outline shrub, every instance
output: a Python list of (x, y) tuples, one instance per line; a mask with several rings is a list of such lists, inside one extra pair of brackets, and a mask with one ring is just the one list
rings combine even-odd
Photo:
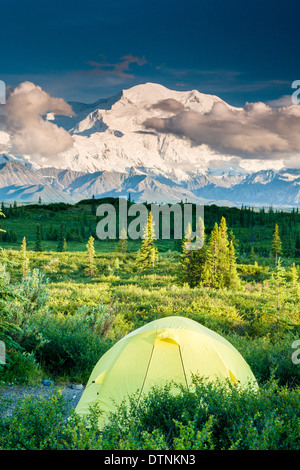
[(77, 416), (72, 409), (69, 419), (65, 400), (60, 392), (49, 397), (36, 399), (30, 396), (16, 402), (12, 416), (2, 412), (8, 406), (6, 401), (0, 400), (0, 449), (79, 449), (118, 450), (208, 450), (300, 450), (300, 413), (299, 406), (300, 388), (290, 391), (285, 387), (281, 387), (274, 381), (256, 391), (237, 387), (229, 384), (225, 387), (218, 383), (208, 383), (195, 377), (193, 390), (179, 389), (177, 395), (170, 394), (169, 386), (154, 389), (137, 404), (136, 396), (131, 396), (127, 404), (123, 403), (111, 417), (108, 425), (100, 433), (97, 427), (100, 410), (96, 406), (92, 408), (88, 418)]
[(11, 348), (12, 349), (7, 350), (6, 359), (6, 365), (0, 365), (0, 383), (11, 383), (18, 384), (33, 385), (40, 381), (43, 374), (41, 368), (37, 362), (33, 353), (29, 353), (25, 351), (16, 350)]
[(0, 262), (0, 340), (4, 340), (6, 344), (6, 347), (13, 346), (18, 346), (13, 339), (13, 335), (19, 331), (19, 326), (16, 324), (14, 316), (10, 306), (16, 299), (16, 294), (13, 290), (10, 281), (10, 276), (6, 269), (6, 266)]
[(54, 376), (59, 377), (68, 376), (70, 380), (86, 382), (92, 369), (98, 360), (111, 345), (111, 341), (107, 338), (104, 338), (97, 330), (93, 330), (87, 321), (85, 315), (63, 316), (56, 316), (50, 314), (36, 317), (35, 322), (36, 327), (40, 332), (43, 339), (43, 344), (39, 346), (35, 353), (38, 361), (41, 363), (44, 369)]
[(72, 411), (68, 420), (67, 404), (63, 396), (60, 392), (56, 392), (46, 398), (35, 398), (29, 395), (24, 399), (18, 399), (14, 404), (14, 410), (11, 416), (3, 411), (9, 407), (10, 400), (1, 400), (0, 411), (0, 449), (7, 450), (80, 450), (99, 448), (98, 440), (99, 434), (96, 424), (99, 413), (97, 409), (91, 410), (91, 415), (89, 420), (84, 420)]
[(292, 346), (293, 342), (298, 339), (298, 335), (285, 334), (283, 338), (278, 337), (273, 339), (268, 336), (249, 340), (249, 338), (236, 335), (227, 335), (226, 338), (237, 348), (251, 368), (256, 378), (260, 383), (264, 383), (274, 378), (278, 381), (279, 385), (287, 385), (293, 387), (300, 385), (300, 369), (299, 365), (293, 363), (292, 358), (293, 351)]
[(300, 425), (300, 411), (297, 404), (300, 397), (300, 388), (290, 391), (284, 387), (279, 387), (277, 383), (273, 381), (263, 387), (259, 391), (243, 390), (233, 386), (225, 387), (217, 383), (211, 384), (199, 379), (195, 378), (193, 391), (183, 389), (176, 396), (170, 395), (168, 387), (154, 389), (146, 396), (137, 408), (136, 401), (133, 397), (128, 406), (122, 405), (111, 418), (111, 422), (103, 431), (102, 445), (107, 449), (122, 449), (125, 441), (133, 449), (145, 449), (150, 436), (164, 446), (160, 448), (177, 450), (184, 449), (249, 450), (290, 449), (299, 449)]

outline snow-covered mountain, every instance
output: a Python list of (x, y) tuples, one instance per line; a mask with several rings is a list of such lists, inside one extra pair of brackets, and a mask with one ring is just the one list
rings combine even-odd
[(197, 91), (185, 92), (172, 91), (160, 85), (150, 83), (134, 87), (106, 100), (101, 100), (88, 107), (72, 104), (77, 117), (71, 118), (57, 116), (53, 122), (65, 128), (72, 135), (74, 142), (73, 148), (60, 155), (59, 162), (54, 161), (54, 166), (92, 172), (100, 170), (128, 172), (132, 168), (138, 168), (148, 175), (163, 175), (179, 181), (183, 180), (188, 178), (188, 171), (207, 170), (209, 160), (214, 157), (215, 153), (205, 146), (195, 147), (187, 140), (181, 139), (175, 136), (159, 134), (145, 128), (144, 123), (149, 118), (171, 116), (175, 110), (188, 108), (203, 113), (209, 111), (212, 107), (214, 102), (222, 100), (215, 96), (202, 94)]
[(48, 115), (47, 119), (68, 131), (73, 140), (73, 148), (50, 158), (37, 159), (29, 155), (14, 155), (10, 150), (10, 135), (4, 131), (0, 132), (0, 189), (0, 200), (37, 201), (40, 195), (44, 202), (61, 200), (73, 202), (84, 198), (108, 196), (125, 196), (130, 192), (135, 201), (177, 202), (181, 200), (209, 204), (227, 204), (294, 206), (300, 202), (300, 170), (285, 169), (281, 160), (270, 161), (238, 159), (230, 155), (222, 155), (205, 145), (193, 145), (189, 140), (173, 134), (159, 133), (144, 126), (148, 119), (169, 117), (180, 111), (190, 110), (203, 114), (209, 112), (215, 103), (222, 103), (229, 109), (233, 108), (216, 96), (203, 94), (195, 90), (186, 92), (174, 91), (157, 84), (148, 83), (133, 87), (107, 99), (102, 99), (92, 104), (70, 103), (74, 112), (73, 116)]

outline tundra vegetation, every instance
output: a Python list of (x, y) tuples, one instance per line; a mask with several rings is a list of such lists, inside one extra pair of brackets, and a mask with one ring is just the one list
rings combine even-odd
[[(126, 239), (124, 232), (114, 240), (98, 240), (96, 233), (97, 218), (94, 198), (74, 205), (60, 204), (2, 205), (0, 241), (0, 338), (6, 345), (6, 363), (0, 366), (0, 449), (128, 449), (173, 450), (192, 449), (300, 449), (300, 354), (294, 346), (299, 344), (300, 301), (300, 215), (297, 209), (289, 211), (245, 208), (205, 207), (204, 220), (193, 220), (193, 227), (188, 227), (182, 240), (154, 238), (151, 215), (145, 230), (151, 237), (143, 240)], [(5, 412), (9, 403), (1, 393), (6, 387), (17, 385), (40, 385), (44, 378), (51, 379), (55, 384), (86, 383), (95, 364), (108, 349), (125, 335), (150, 321), (169, 315), (186, 316), (221, 334), (238, 349), (250, 366), (259, 384), (258, 392), (208, 383), (201, 377), (194, 377), (194, 391), (180, 389), (176, 396), (170, 395), (168, 386), (154, 389), (137, 407), (134, 395), (111, 416), (110, 424), (100, 432), (96, 426), (99, 409), (92, 407), (88, 427), (86, 421), (72, 412), (69, 420), (65, 419), (67, 405), (61, 393), (54, 393), (47, 398), (28, 397), (15, 402), (12, 415)], [(197, 250), (187, 250), (192, 231), (198, 225), (204, 232), (205, 244)], [(108, 203), (117, 204), (114, 199), (104, 199)]]

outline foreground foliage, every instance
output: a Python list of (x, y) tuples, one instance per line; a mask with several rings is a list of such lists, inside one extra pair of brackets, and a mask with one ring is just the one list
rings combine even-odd
[[(300, 411), (299, 406), (300, 392), (299, 387), (291, 391), (272, 380), (258, 391), (240, 390), (233, 386), (224, 387), (219, 384), (208, 384), (196, 377), (194, 381), (194, 388), (191, 392), (185, 389), (179, 390), (176, 396), (170, 394), (168, 385), (162, 389), (154, 389), (137, 405), (136, 396), (130, 397), (129, 403), (123, 403), (111, 417), (110, 423), (100, 433), (97, 427), (99, 412), (95, 406), (92, 410), (88, 421), (72, 412), (68, 420), (65, 400), (60, 392), (46, 398), (35, 399), (30, 397), (18, 402), (12, 416), (2, 416), (0, 426), (0, 449), (49, 450), (53, 449), (108, 450), (180, 450), (300, 450)], [(2, 407), (6, 406), (2, 399)]]

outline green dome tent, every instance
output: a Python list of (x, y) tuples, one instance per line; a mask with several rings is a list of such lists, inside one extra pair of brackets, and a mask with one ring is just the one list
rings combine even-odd
[(188, 387), (191, 385), (193, 375), (198, 375), (213, 380), (219, 379), (234, 382), (246, 387), (252, 383), (257, 388), (256, 380), (249, 366), (238, 351), (224, 338), (211, 330), (188, 318), (173, 316), (153, 321), (127, 335), (106, 352), (94, 367), (86, 387), (75, 411), (82, 416), (89, 414), (89, 407), (98, 403), (102, 413), (99, 423), (99, 428), (105, 424), (108, 414), (114, 411), (121, 402), (134, 393), (147, 394), (153, 386), (159, 386), (172, 382)]

